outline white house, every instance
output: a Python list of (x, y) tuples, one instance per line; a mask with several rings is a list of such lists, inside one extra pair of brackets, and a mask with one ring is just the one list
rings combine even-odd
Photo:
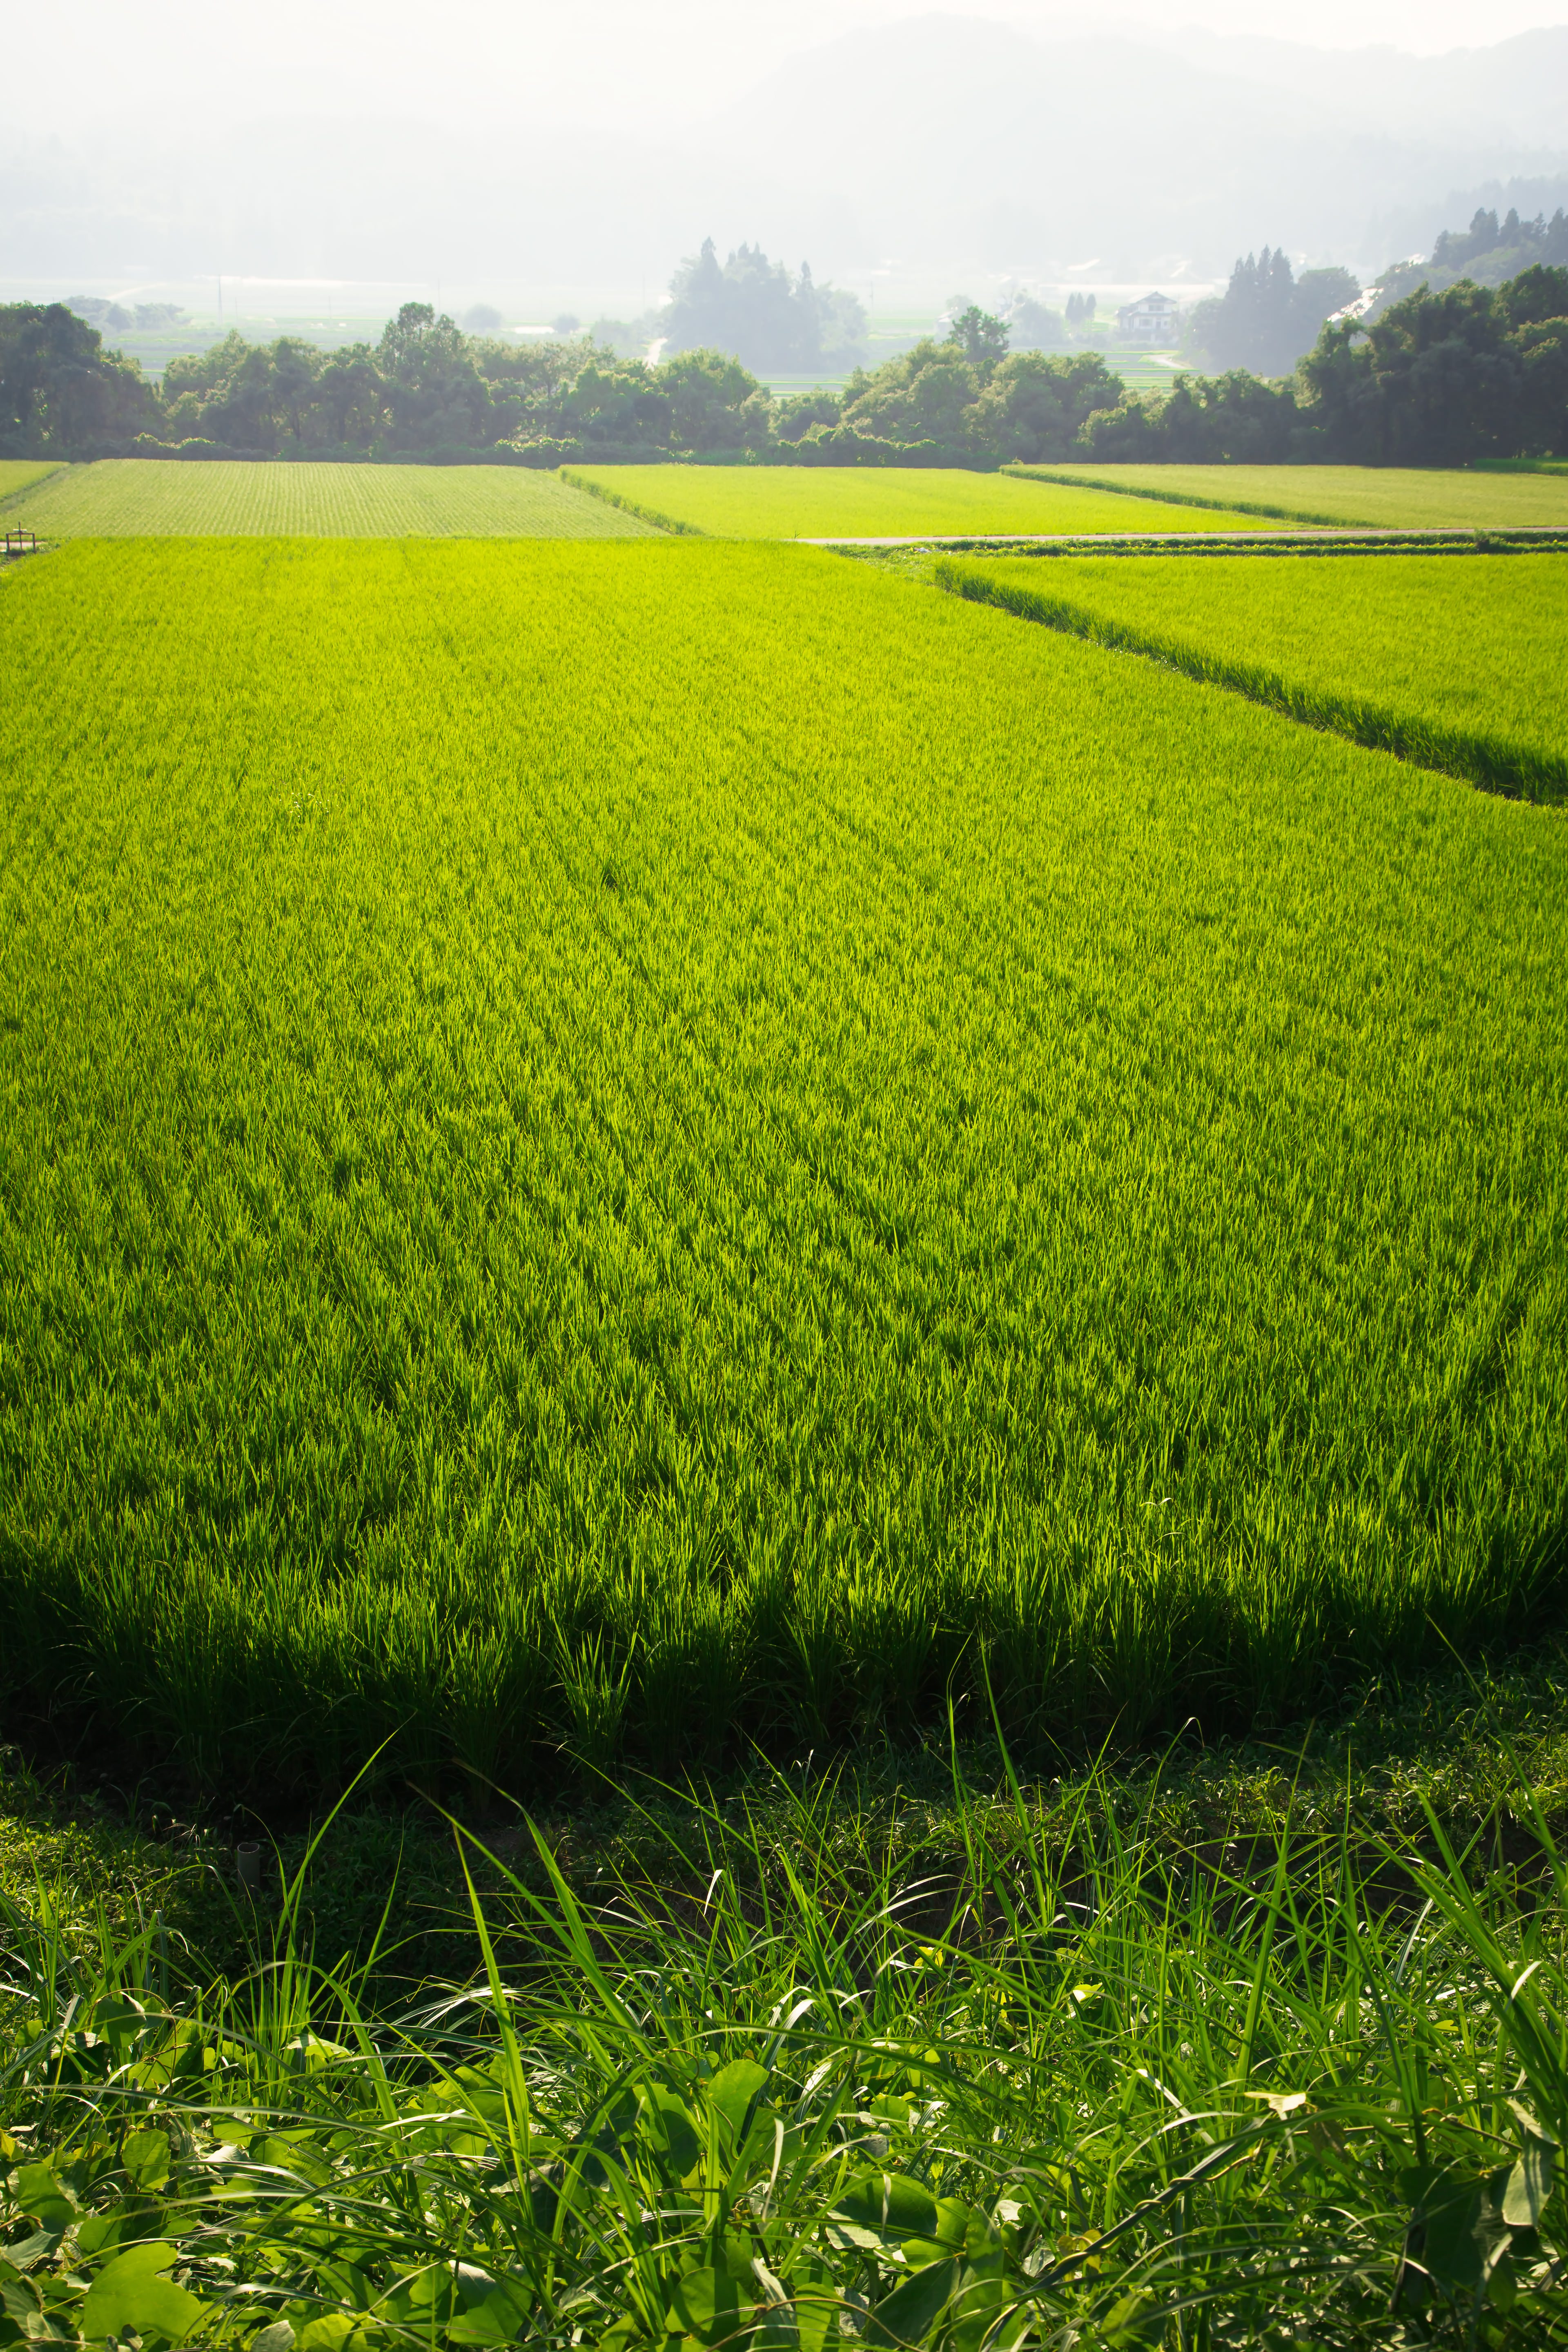
[(1119, 308), (1117, 314), (1118, 328), (1121, 334), (1131, 340), (1155, 344), (1175, 341), (1180, 320), (1180, 304), (1173, 299), (1157, 290)]

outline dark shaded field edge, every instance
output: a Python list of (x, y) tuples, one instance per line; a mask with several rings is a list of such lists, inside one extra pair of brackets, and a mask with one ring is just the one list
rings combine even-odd
[(939, 556), (932, 575), (939, 589), (1106, 646), (1152, 658), (1199, 682), (1220, 687), (1302, 723), (1445, 773), (1499, 794), (1554, 805), (1568, 801), (1568, 759), (1536, 752), (1521, 745), (1410, 719), (1350, 697), (1328, 694), (1294, 685), (1278, 673), (1089, 612), (1065, 597), (995, 579), (986, 572)]
[(648, 522), (667, 532), (682, 535), (707, 536), (699, 527), (637, 501), (568, 467), (563, 467), (557, 469), (559, 478), (566, 484), (611, 506)]
[(1286, 533), (1069, 534), (1041, 536), (933, 534), (924, 539), (799, 541), (838, 555), (876, 562), (892, 554), (928, 553), (1073, 558), (1086, 556), (1187, 557), (1441, 555), (1549, 553), (1568, 551), (1568, 530), (1543, 529), (1525, 535), (1502, 531), (1380, 532), (1373, 536), (1306, 530)]

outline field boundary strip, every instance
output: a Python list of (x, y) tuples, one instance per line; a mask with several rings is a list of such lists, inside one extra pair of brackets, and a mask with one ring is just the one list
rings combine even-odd
[(795, 542), (851, 556), (864, 556), (889, 550), (1037, 557), (1190, 555), (1251, 555), (1500, 554), (1568, 551), (1568, 529), (1521, 527), (1519, 531), (1478, 531), (1459, 527), (1435, 532), (1393, 529), (1334, 532), (1315, 529), (1288, 533), (1036, 534), (1027, 536), (979, 534), (802, 540)]
[(570, 468), (563, 467), (557, 469), (559, 477), (566, 485), (671, 533), (701, 537), (710, 535), (700, 527), (635, 500)]
[(1303, 723), (1452, 776), (1490, 792), (1550, 804), (1568, 802), (1568, 760), (1498, 739), (1410, 719), (1363, 699), (1295, 685), (1278, 672), (1096, 614), (1063, 596), (1016, 584), (939, 556), (932, 576), (938, 589), (1107, 647), (1154, 660), (1197, 681), (1226, 689)]
[(8, 493), (0, 496), (0, 512), (4, 512), (30, 498), (58, 476), (69, 470), (68, 462), (62, 459)]
[(1041, 480), (1069, 487), (1091, 488), (1121, 496), (1146, 497), (1163, 502), (1219, 511), (1255, 515), (1344, 527), (1345, 516), (1313, 512), (1301, 509), (1235, 498), (1210, 498), (1172, 488), (1134, 485), (1078, 471), (1010, 463), (999, 470), (1011, 478)]

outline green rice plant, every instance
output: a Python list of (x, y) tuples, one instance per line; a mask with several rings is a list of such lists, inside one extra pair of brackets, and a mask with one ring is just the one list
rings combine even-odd
[(1161, 500), (1322, 524), (1482, 530), (1568, 525), (1568, 488), (1546, 472), (1510, 477), (1492, 470), (1429, 470), (1331, 466), (1164, 465), (1087, 465), (1007, 468), (1016, 477), (1130, 495), (1141, 501)]
[(128, 459), (72, 467), (18, 501), (13, 518), (51, 539), (163, 535), (552, 537), (604, 538), (646, 535), (653, 527), (574, 489), (552, 474), (521, 467), (404, 465)]
[[(1199, 515), (1150, 501), (1026, 481), (1016, 476), (931, 467), (632, 466), (585, 466), (572, 468), (570, 480), (670, 528), (730, 538), (813, 539), (1207, 530), (1219, 527)], [(1224, 527), (1245, 530), (1248, 520), (1237, 513)]]
[(1142, 653), (1314, 724), (1494, 789), (1551, 802), (1568, 797), (1568, 759), (1561, 750), (1568, 719), (1559, 618), (1568, 584), (1568, 556), (1544, 552), (1518, 562), (1475, 555), (1438, 562), (1424, 556), (1346, 557), (1331, 565), (1300, 565), (1290, 558), (1074, 562), (1043, 569), (1027, 559), (963, 563), (940, 558), (933, 571), (938, 585), (1112, 646)]
[(1380, 1885), (1355, 1876), (1345, 1827), (1293, 1849), (1180, 1853), (1107, 1804), (1056, 1850), (1034, 1842), (1016, 1782), (1012, 1811), (969, 1810), (966, 1866), (957, 1878), (925, 1875), (917, 1841), (857, 1881), (836, 1865), (832, 1786), (798, 1784), (785, 1834), (765, 1841), (753, 1819), (700, 1808), (699, 1853), (671, 1852), (665, 1878), (616, 1880), (576, 1896), (535, 1832), (547, 1888), (472, 1904), (483, 1969), (389, 2017), (365, 2008), (365, 1968), (305, 1949), (297, 1876), (239, 1981), (208, 1983), (187, 1965), (160, 1974), (149, 1936), (74, 1955), (23, 1908), (9, 1906), (1, 2077), (7, 2343), (230, 2345), (314, 2352), (489, 2345), (789, 2347), (860, 2341), (961, 2352), (1080, 2344), (1384, 2346), (1391, 2340), (1504, 2348), (1565, 2341), (1563, 1865), (1547, 1839), (1526, 1878), (1436, 1844)]
[(1010, 1729), (1066, 1741), (1292, 1717), (1373, 1675), (1526, 1631), (1561, 1595), (1568, 1390), (1568, 988), (1559, 937), (1568, 840), (1556, 813), (1500, 801), (1072, 638), (816, 551), (654, 539), (615, 546), (138, 542), (68, 546), (16, 569), (0, 609), (0, 1669), (8, 1703), (74, 1704), (210, 1785), (330, 1785), (386, 1737), (416, 1785), (555, 1780), (576, 1752), (606, 1768), (885, 1734), (975, 1711), (987, 1671)]
[(0, 504), (7, 503), (26, 490), (62, 469), (57, 461), (0, 460)]

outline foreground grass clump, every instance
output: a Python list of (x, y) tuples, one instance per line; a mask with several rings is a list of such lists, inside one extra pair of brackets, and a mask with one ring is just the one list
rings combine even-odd
[(573, 488), (551, 473), (499, 466), (445, 466), (129, 459), (74, 467), (17, 504), (13, 519), (52, 539), (142, 535), (556, 537), (596, 538), (647, 535), (654, 527)]
[(1554, 813), (1503, 803), (1064, 636), (816, 552), (651, 541), (610, 547), (168, 543), (69, 548), (19, 568), (0, 612), (0, 1666), (9, 1704), (72, 1701), (210, 1785), (328, 1781), (388, 1734), (426, 1787), (453, 1765), (519, 1786), (570, 1748), (592, 1759), (719, 1760), (736, 1739), (813, 1744), (973, 1715), (988, 1671), (1007, 1725), (1060, 1736), (1289, 1718), (1374, 1671), (1521, 1632), (1558, 1594), (1568, 1401), (1568, 986), (1559, 937), (1568, 838)]
[(1564, 2340), (1561, 2150), (1568, 2126), (1563, 1929), (1567, 1879), (1539, 1811), (1515, 1790), (1533, 1852), (1524, 1877), (1427, 1826), (1424, 1856), (1390, 1852), (1382, 1885), (1357, 1878), (1343, 1829), (1293, 1850), (1181, 1855), (1109, 1804), (1069, 1822), (1060, 1850), (1035, 1838), (1015, 1783), (1011, 1809), (967, 1810), (964, 1866), (932, 1876), (909, 1846), (858, 1885), (835, 1865), (832, 1788), (796, 1791), (783, 1835), (768, 1840), (747, 1815), (700, 1814), (700, 1865), (681, 1851), (666, 1879), (608, 1879), (579, 1900), (539, 1841), (544, 1893), (517, 1882), (473, 1911), (483, 1966), (393, 2017), (365, 2008), (367, 1970), (302, 1948), (298, 1877), (237, 1979), (206, 1981), (159, 1928), (73, 1951), (41, 1902), (7, 1906), (4, 2034), (5, 2307), (16, 2338), (363, 2352), (468, 2345), (825, 2347), (847, 2338), (972, 2352), (1031, 2345), (1519, 2345)]
[(1320, 466), (1177, 465), (1088, 465), (1078, 467), (1019, 469), (1020, 478), (1104, 487), (1147, 501), (1168, 498), (1225, 508), (1232, 499), (1240, 509), (1307, 522), (1404, 528), (1514, 528), (1568, 525), (1568, 482), (1543, 473), (1510, 476), (1492, 472)]
[(1047, 567), (1028, 559), (937, 560), (938, 585), (1109, 645), (1148, 654), (1306, 719), (1497, 789), (1553, 802), (1568, 796), (1568, 695), (1562, 657), (1562, 620), (1568, 591), (1568, 556), (1542, 552), (1512, 559), (1484, 556), (1350, 556), (1321, 564), (1288, 557), (1074, 560)]
[(682, 528), (721, 537), (771, 539), (931, 535), (1203, 531), (1252, 527), (1245, 516), (1219, 518), (1171, 505), (955, 468), (820, 467), (587, 466), (568, 468), (568, 478)]

